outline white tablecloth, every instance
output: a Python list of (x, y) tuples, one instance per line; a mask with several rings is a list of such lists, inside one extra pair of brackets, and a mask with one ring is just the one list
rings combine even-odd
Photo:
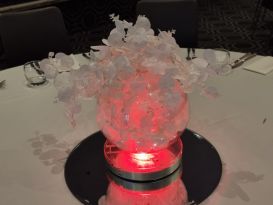
[[(75, 199), (66, 186), (63, 174), (63, 165), (68, 154), (77, 142), (98, 130), (95, 120), (96, 106), (96, 101), (83, 101), (83, 111), (77, 118), (77, 127), (72, 129), (66, 118), (63, 105), (55, 100), (56, 92), (52, 84), (39, 88), (26, 88), (22, 66), (0, 72), (0, 80), (5, 79), (7, 83), (6, 88), (0, 90), (0, 204), (7, 205), (37, 204), (42, 205), (79, 205), (80, 203)], [(223, 175), (220, 184), (215, 191), (203, 204), (216, 205), (271, 204), (273, 199), (272, 191), (273, 183), (273, 166), (271, 160), (273, 153), (273, 97), (273, 73), (265, 76), (244, 70), (240, 67), (234, 70), (230, 75), (211, 78), (207, 83), (217, 88), (221, 96), (215, 99), (210, 99), (200, 96), (198, 92), (189, 94), (191, 119), (188, 127), (207, 138), (217, 149), (223, 161)], [(240, 57), (241, 53), (232, 53), (232, 59)], [(79, 55), (76, 56), (81, 64), (86, 60)], [(257, 57), (246, 63), (250, 63), (261, 57)], [(203, 52), (198, 50), (197, 55)]]

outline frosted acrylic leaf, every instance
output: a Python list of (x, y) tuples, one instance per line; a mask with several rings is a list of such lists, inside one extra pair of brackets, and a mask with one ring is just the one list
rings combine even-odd
[(209, 98), (214, 99), (218, 97), (219, 97), (219, 93), (217, 92), (216, 88), (212, 87), (206, 87), (201, 91), (201, 95), (205, 96)]
[(107, 41), (108, 41), (109, 45), (112, 46), (120, 46), (124, 43), (123, 41), (124, 35), (122, 33), (116, 32), (114, 32), (110, 34)]
[(103, 44), (107, 46), (111, 46), (110, 45), (107, 39), (102, 39)]
[(74, 98), (75, 93), (74, 86), (74, 82), (72, 81), (70, 73), (65, 72), (63, 73), (58, 74), (54, 81), (54, 85), (58, 91), (58, 99), (63, 102), (69, 102), (71, 98)]
[(44, 72), (48, 79), (54, 79), (57, 75), (58, 72), (56, 67), (50, 63), (49, 59), (42, 59), (44, 60), (40, 61), (40, 69)]
[[(51, 52), (48, 59), (45, 59), (41, 61), (42, 63), (42, 68), (45, 72), (45, 74), (49, 79), (54, 77), (55, 76), (59, 73), (65, 72), (73, 70), (80, 68), (79, 67), (73, 55), (68, 56), (63, 53), (57, 53), (54, 57), (54, 53)], [(57, 73), (56, 74), (54, 70), (56, 70)]]
[(160, 38), (163, 42), (174, 45), (174, 46), (178, 46), (175, 39), (173, 38), (172, 33), (173, 32), (160, 31), (159, 36), (158, 34), (159, 40)]
[(96, 56), (93, 50), (91, 49), (89, 53), (90, 59), (91, 62), (95, 62), (96, 60)]
[(171, 75), (165, 75), (161, 77), (159, 83), (160, 90), (161, 89), (168, 89), (173, 87), (174, 85), (174, 81), (172, 79)]
[(71, 81), (71, 77), (70, 73), (66, 72), (63, 72), (56, 76), (54, 83), (55, 87), (58, 89), (60, 89), (64, 87), (73, 87), (73, 82)]
[(48, 57), (51, 58), (53, 58), (55, 54), (53, 53), (55, 52), (49, 52), (49, 53)]
[(229, 52), (223, 49), (224, 50), (216, 50), (208, 49), (204, 51), (204, 56), (205, 60), (207, 60), (209, 64), (208, 65), (208, 69), (210, 72), (210, 74), (219, 75), (225, 75), (231, 72), (231, 68), (232, 67), (228, 66), (229, 60)]
[(83, 66), (78, 70), (72, 73), (72, 75), (75, 85), (75, 90), (78, 94), (80, 96), (88, 98), (93, 97), (100, 89), (103, 84), (103, 79), (102, 72), (95, 69), (95, 68), (88, 65), (84, 65), (86, 66)]
[[(132, 73), (128, 76), (118, 75), (117, 78), (114, 78), (110, 86), (106, 88), (100, 93), (97, 120), (104, 133), (111, 141), (122, 149), (126, 150), (147, 152), (153, 149), (163, 148), (167, 146), (169, 141), (175, 138), (178, 131), (184, 129), (187, 123), (188, 118), (186, 97), (180, 85), (171, 77), (171, 73), (167, 77), (146, 72), (144, 73)], [(171, 121), (173, 125), (166, 130), (165, 128)], [(130, 138), (130, 144), (128, 144), (128, 135)]]
[(110, 52), (109, 47), (105, 46), (92, 46), (91, 48), (95, 50), (97, 50), (97, 52), (95, 52), (95, 56), (98, 60), (102, 60), (108, 57), (110, 58)]
[(74, 58), (70, 58), (72, 57), (66, 55), (63, 53), (57, 53), (55, 57), (56, 59), (60, 60), (60, 66), (63, 67), (73, 67), (75, 63), (73, 59)]
[(68, 104), (70, 103), (72, 98), (73, 98), (74, 92), (74, 90), (70, 87), (63, 87), (63, 88), (58, 90), (58, 94), (57, 96), (59, 100), (59, 101), (64, 102)]
[[(115, 28), (110, 33), (108, 38), (103, 40), (104, 46), (92, 46), (90, 52), (91, 58), (87, 65), (79, 67), (74, 58), (61, 53), (51, 54), (43, 66), (48, 77), (55, 78), (54, 84), (58, 92), (58, 98), (66, 104), (71, 124), (75, 122), (75, 113), (80, 112), (78, 98), (82, 97), (89, 98), (95, 95), (98, 99), (99, 107), (98, 122), (103, 132), (107, 136), (120, 147), (141, 150), (145, 150), (153, 148), (162, 148), (176, 136), (177, 132), (183, 130), (187, 123), (188, 118), (186, 93), (192, 92), (195, 87), (200, 89), (206, 95), (212, 96), (216, 94), (211, 89), (207, 89), (204, 84), (210, 74), (217, 72), (208, 66), (206, 57), (212, 62), (216, 62), (216, 56), (209, 50), (205, 55), (204, 59), (196, 59), (188, 63), (181, 54), (181, 50), (173, 37), (174, 31), (160, 31), (159, 36), (154, 35), (149, 19), (144, 16), (139, 16), (135, 24), (119, 19), (119, 16), (111, 15), (111, 18), (115, 24)], [(129, 136), (132, 142), (126, 145)]]
[(200, 58), (196, 58), (192, 60), (192, 63), (196, 66), (202, 68), (206, 68), (208, 66), (208, 62), (204, 59)]
[(130, 62), (126, 56), (118, 56), (117, 58), (113, 59), (113, 63), (118, 69), (122, 70), (126, 70), (126, 68), (130, 67), (130, 65), (131, 67)]
[(147, 30), (151, 29), (151, 24), (148, 18), (144, 16), (140, 16), (142, 15), (138, 16), (137, 20), (135, 24), (135, 27), (138, 28), (145, 28), (143, 29)]

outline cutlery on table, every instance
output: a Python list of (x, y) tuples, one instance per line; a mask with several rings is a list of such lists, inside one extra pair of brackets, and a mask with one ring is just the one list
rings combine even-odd
[(192, 58), (193, 59), (197, 58), (197, 57), (195, 53), (195, 48), (191, 48), (192, 50), (192, 55), (193, 53)]
[(234, 69), (240, 66), (247, 61), (255, 57), (257, 55), (253, 53), (247, 53), (241, 57), (233, 62), (228, 65), (230, 65), (232, 69)]
[(191, 49), (189, 48), (187, 48), (187, 55), (186, 60), (191, 60), (190, 53), (191, 53)]

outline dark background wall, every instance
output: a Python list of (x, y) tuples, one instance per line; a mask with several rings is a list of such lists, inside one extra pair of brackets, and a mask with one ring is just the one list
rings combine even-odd
[[(91, 45), (96, 45), (101, 44), (101, 39), (107, 37), (109, 33), (113, 27), (113, 23), (110, 19), (109, 15), (114, 13), (120, 15), (121, 19), (125, 19), (131, 22), (135, 17), (135, 13), (136, 5), (138, 0), (70, 0), (60, 3), (54, 3), (51, 5), (59, 7), (62, 12), (67, 30), (70, 38), (70, 41), (73, 52), (76, 53), (85, 52), (89, 50)], [(34, 1), (36, 0), (5, 0), (7, 1), (0, 0), (0, 7), (25, 2)], [(1, 60), (1, 56), (3, 56), (3, 49), (1, 49), (1, 41), (0, 43), (0, 62)]]
[(70, 36), (73, 49), (76, 52), (81, 52), (89, 49), (90, 45), (99, 44), (101, 43), (101, 39), (107, 36), (113, 27), (113, 23), (111, 21), (109, 17), (110, 14), (119, 14), (121, 18), (126, 20), (131, 21), (135, 18), (135, 11), (136, 5), (138, 0), (70, 0), (70, 1), (58, 4), (57, 5), (61, 10), (63, 14), (68, 32)]
[[(264, 19), (258, 22), (255, 33), (253, 30), (253, 18), (255, 13), (257, 0), (198, 0), (199, 6), (199, 47), (204, 48), (211, 48), (222, 47), (230, 50), (244, 52), (253, 52), (265, 55), (272, 55), (273, 51), (273, 11), (267, 8), (267, 12)], [(101, 39), (107, 37), (113, 25), (108, 16), (113, 13), (118, 14), (124, 19), (131, 21), (135, 18), (135, 13), (136, 5), (139, 0), (69, 0), (66, 2), (53, 4), (60, 8), (63, 14), (70, 39), (71, 44), (74, 53), (89, 51), (90, 45), (94, 45), (101, 44)], [(0, 0), (0, 7), (9, 3), (19, 3), (25, 1), (38, 1), (36, 0)], [(272, 0), (264, 0), (264, 2), (270, 2), (272, 6)], [(1, 44), (0, 42), (0, 62), (1, 60)], [(161, 20), (164, 21), (164, 16)]]
[(35, 0), (1, 0), (0, 3), (0, 7), (2, 6), (13, 5), (11, 4), (21, 3), (33, 1), (37, 1)]

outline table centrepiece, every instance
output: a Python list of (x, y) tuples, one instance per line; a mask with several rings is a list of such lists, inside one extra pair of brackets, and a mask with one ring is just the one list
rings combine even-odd
[[(48, 79), (52, 79), (58, 92), (58, 99), (66, 105), (68, 118), (73, 126), (76, 126), (76, 114), (81, 111), (79, 99), (97, 98), (98, 106), (97, 121), (102, 131), (91, 136), (82, 141), (72, 152), (66, 163), (65, 174), (67, 184), (73, 194), (84, 204), (117, 205), (150, 204), (179, 205), (188, 203), (188, 200), (198, 204), (212, 192), (219, 182), (221, 174), (221, 161), (217, 152), (211, 144), (199, 135), (189, 130), (185, 130), (189, 117), (189, 103), (186, 95), (195, 88), (200, 90), (202, 94), (215, 95), (214, 89), (208, 88), (204, 83), (213, 70), (204, 59), (198, 58), (187, 62), (181, 55), (181, 50), (172, 35), (175, 31), (160, 31), (158, 35), (155, 35), (147, 18), (139, 15), (135, 24), (120, 20), (118, 16), (111, 15), (116, 26), (111, 32), (108, 38), (102, 40), (104, 45), (91, 47), (90, 56), (90, 61), (85, 65), (78, 66), (73, 57), (60, 53), (55, 55), (51, 53), (48, 59), (44, 59), (40, 64)], [(186, 142), (187, 146), (183, 147), (182, 140)], [(106, 195), (108, 181), (110, 182)]]

